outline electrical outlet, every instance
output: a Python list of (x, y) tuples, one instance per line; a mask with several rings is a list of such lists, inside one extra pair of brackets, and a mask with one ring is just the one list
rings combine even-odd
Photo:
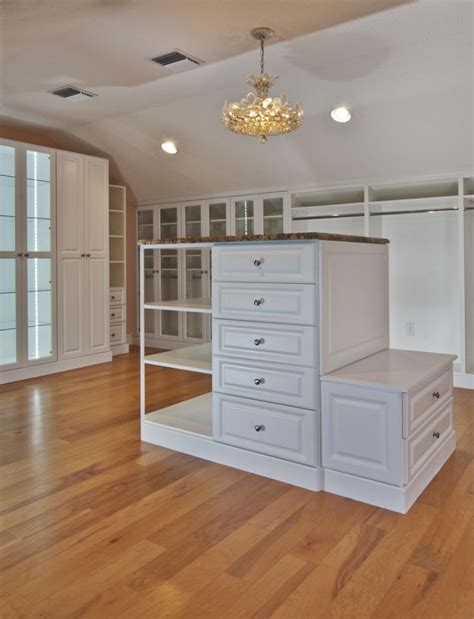
[(414, 336), (415, 334), (415, 323), (411, 322), (407, 322), (406, 325), (406, 335), (409, 336)]

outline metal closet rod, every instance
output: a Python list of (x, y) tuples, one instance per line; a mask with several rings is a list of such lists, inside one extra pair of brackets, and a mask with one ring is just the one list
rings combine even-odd
[[(378, 216), (396, 215), (407, 214), (414, 214), (438, 212), (455, 212), (459, 209), (452, 207), (449, 208), (433, 209), (434, 208), (410, 210), (403, 210), (384, 212), (371, 212), (369, 217)], [(293, 217), (292, 220), (317, 220), (339, 218), (345, 218), (364, 217), (364, 212), (358, 213), (340, 214), (315, 216), (297, 217)], [(474, 207), (465, 207), (465, 210), (474, 210)]]

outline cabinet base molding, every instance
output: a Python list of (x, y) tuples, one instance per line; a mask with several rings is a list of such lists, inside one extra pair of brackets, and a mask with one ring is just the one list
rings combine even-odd
[(412, 480), (405, 486), (400, 487), (328, 469), (324, 469), (324, 490), (331, 493), (401, 513), (407, 513), (416, 500), (440, 470), (455, 449), (455, 432), (453, 431)]
[(112, 352), (107, 352), (94, 355), (90, 355), (61, 361), (57, 361), (23, 368), (6, 371), (0, 373), (0, 384), (5, 384), (22, 380), (34, 378), (51, 374), (80, 368), (92, 365), (110, 362), (112, 359)]
[(120, 345), (115, 345), (111, 346), (111, 352), (112, 356), (129, 353), (129, 344), (118, 344)]
[(220, 464), (314, 491), (323, 490), (323, 470), (319, 467), (311, 467), (216, 442), (210, 438), (150, 422), (145, 419), (142, 423), (140, 440), (191, 455)]

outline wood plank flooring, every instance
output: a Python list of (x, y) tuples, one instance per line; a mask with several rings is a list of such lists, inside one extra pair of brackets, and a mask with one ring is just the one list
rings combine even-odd
[[(0, 617), (5, 618), (35, 617), (220, 618), (275, 617), (286, 618), (383, 618), (472, 619), (474, 615), (474, 391), (455, 390), (455, 421), (458, 449), (406, 517), (326, 493), (315, 493), (139, 442), (138, 354), (136, 349), (105, 364), (0, 387), (1, 436), (0, 455)], [(165, 406), (210, 390), (210, 377), (162, 368), (150, 368), (149, 385), (150, 407)]]

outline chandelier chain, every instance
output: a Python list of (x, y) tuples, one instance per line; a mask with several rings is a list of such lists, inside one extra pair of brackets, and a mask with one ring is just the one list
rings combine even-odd
[(261, 37), (260, 40), (260, 52), (261, 50), (260, 58), (260, 62), (261, 74), (265, 73), (264, 72), (264, 37)]

